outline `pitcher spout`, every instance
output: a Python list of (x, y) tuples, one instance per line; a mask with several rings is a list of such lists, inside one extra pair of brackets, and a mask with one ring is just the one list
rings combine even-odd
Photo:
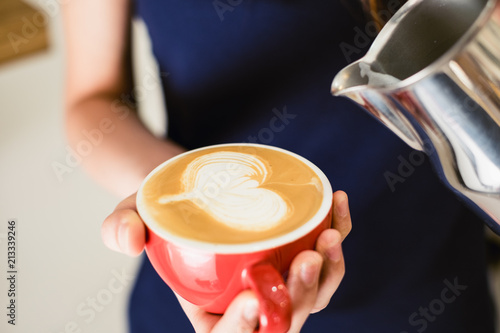
[(341, 96), (345, 95), (354, 89), (363, 89), (368, 83), (368, 78), (361, 76), (361, 69), (359, 64), (363, 61), (359, 60), (344, 68), (339, 72), (338, 72), (333, 81), (331, 87), (331, 93), (336, 96)]
[(417, 150), (423, 150), (421, 139), (407, 117), (403, 106), (394, 99), (391, 94), (392, 90), (401, 80), (380, 71), (375, 71), (376, 65), (367, 63), (362, 59), (353, 63), (342, 70), (336, 75), (332, 83), (331, 91), (333, 95), (346, 97), (354, 101), (362, 107), (396, 134), (410, 146)]
[(335, 77), (332, 83), (331, 90), (332, 94), (337, 96), (346, 94), (351, 90), (364, 89), (373, 88), (371, 89), (394, 88), (402, 81), (400, 79), (385, 72), (381, 66), (376, 62), (369, 63), (362, 59), (360, 59), (341, 70)]

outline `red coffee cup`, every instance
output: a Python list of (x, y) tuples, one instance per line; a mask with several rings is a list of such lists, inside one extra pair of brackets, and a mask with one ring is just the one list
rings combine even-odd
[[(150, 216), (144, 208), (142, 189), (149, 178), (166, 165), (173, 162), (182, 155), (192, 152), (187, 152), (167, 161), (153, 170), (144, 181), (137, 195), (137, 209), (147, 228), (146, 253), (154, 268), (165, 282), (180, 296), (208, 312), (222, 314), (237, 294), (246, 289), (252, 289), (259, 299), (260, 319), (259, 333), (287, 332), (291, 323), (292, 306), (289, 294), (283, 278), (287, 273), (293, 258), (303, 250), (314, 249), (317, 238), (322, 231), (331, 227), (332, 217), (332, 187), (322, 171), (309, 161), (302, 157), (293, 153), (276, 147), (264, 146), (264, 147), (288, 154), (302, 162), (312, 169), (321, 181), (323, 192), (322, 202), (316, 214), (298, 228), (275, 238), (240, 244), (213, 244), (180, 237), (169, 232)], [(232, 144), (227, 146), (263, 146), (254, 144)], [(215, 146), (200, 148), (207, 149)]]

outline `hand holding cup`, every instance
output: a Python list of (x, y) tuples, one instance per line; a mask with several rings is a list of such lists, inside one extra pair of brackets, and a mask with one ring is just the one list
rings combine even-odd
[[(222, 145), (192, 151), (165, 162), (150, 174), (139, 191), (137, 202), (141, 218), (137, 215), (132, 198), (126, 199), (103, 224), (103, 236), (111, 247), (119, 250), (125, 242), (130, 254), (140, 252), (146, 232), (149, 236), (145, 247), (149, 258), (160, 275), (180, 297), (180, 301), (195, 327), (204, 330), (247, 323), (248, 328), (256, 324), (244, 319), (260, 314), (260, 332), (288, 331), (289, 327), (298, 331), (311, 311), (316, 311), (327, 305), (343, 276), (344, 268), (340, 243), (351, 228), (345, 192), (336, 192), (333, 197), (329, 182), (319, 169), (306, 160), (292, 153), (276, 148), (257, 145)], [(256, 297), (259, 301), (258, 311), (253, 311)], [(329, 229), (332, 225), (332, 210), (334, 227), (340, 230)], [(222, 317), (209, 313), (226, 313)], [(288, 274), (287, 284), (281, 277)], [(116, 226), (118, 217), (124, 222)], [(225, 203), (234, 208), (226, 209)], [(253, 292), (241, 292), (248, 288)], [(148, 228), (143, 228), (142, 219)]]

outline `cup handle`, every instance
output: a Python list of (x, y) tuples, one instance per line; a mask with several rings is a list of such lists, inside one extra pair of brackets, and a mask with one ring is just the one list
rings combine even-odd
[(242, 277), (244, 284), (252, 289), (258, 297), (260, 310), (260, 329), (256, 332), (263, 333), (281, 333), (287, 332), (291, 325), (292, 305), (290, 296), (283, 279), (281, 275), (274, 266), (268, 263), (260, 263), (244, 269)]

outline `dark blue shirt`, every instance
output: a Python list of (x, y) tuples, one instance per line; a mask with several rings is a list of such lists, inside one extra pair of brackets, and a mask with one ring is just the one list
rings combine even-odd
[[(320, 167), (330, 179), (334, 189), (342, 189), (349, 194), (354, 229), (344, 243), (346, 266), (345, 278), (326, 309), (308, 319), (303, 332), (367, 333), (414, 332), (493, 333), (493, 308), (487, 284), (482, 221), (473, 214), (441, 183), (425, 157), (413, 151), (392, 133), (349, 100), (331, 96), (329, 90), (332, 79), (339, 70), (366, 51), (365, 38), (370, 32), (359, 7), (352, 1), (296, 0), (137, 0), (137, 12), (146, 22), (162, 75), (168, 113), (168, 136), (188, 149), (217, 143), (240, 142), (255, 142), (282, 147), (304, 156)], [(193, 332), (192, 327), (169, 289), (156, 274), (145, 257), (130, 302), (130, 324), (132, 332)], [(397, 183), (390, 175), (399, 175)]]

